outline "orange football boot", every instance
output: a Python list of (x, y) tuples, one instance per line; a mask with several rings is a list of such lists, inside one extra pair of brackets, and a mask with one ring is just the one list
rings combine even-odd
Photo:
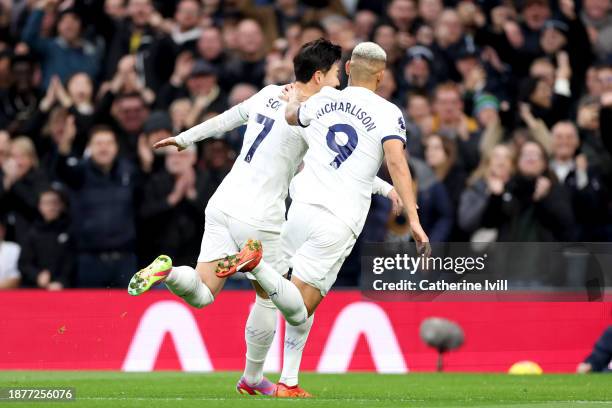
[(250, 272), (258, 265), (262, 258), (263, 254), (263, 248), (261, 242), (258, 240), (249, 239), (239, 253), (232, 255), (226, 257), (218, 263), (215, 273), (217, 277), (222, 278), (228, 277), (237, 272)]
[(285, 384), (279, 382), (276, 387), (275, 391), (274, 396), (278, 398), (311, 398), (312, 396), (311, 394), (303, 389), (298, 385), (292, 386), (288, 386)]

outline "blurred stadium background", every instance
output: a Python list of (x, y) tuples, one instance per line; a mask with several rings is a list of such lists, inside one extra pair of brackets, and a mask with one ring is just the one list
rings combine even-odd
[[(230, 168), (242, 143), (243, 127), (198, 146), (198, 151), (153, 152), (153, 142), (182, 131), (248, 98), (267, 84), (292, 82), (292, 58), (303, 43), (323, 36), (342, 46), (345, 60), (357, 42), (371, 40), (383, 46), (389, 57), (388, 72), (377, 93), (400, 106), (407, 119), (408, 152), (418, 186), (418, 201), (423, 225), (433, 242), (573, 241), (606, 242), (612, 241), (612, 8), (610, 0), (511, 1), (397, 0), (0, 0), (0, 289), (0, 369), (90, 369), (140, 371), (174, 369), (191, 371), (240, 370), (244, 361), (243, 323), (254, 297), (246, 281), (233, 278), (215, 304), (200, 314), (160, 290), (141, 298), (129, 298), (124, 290), (132, 273), (159, 253), (168, 253), (179, 264), (195, 264), (204, 222), (204, 206)], [(388, 199), (374, 196), (365, 230), (339, 275), (337, 288), (321, 306), (305, 353), (303, 369), (323, 372), (366, 370), (390, 373), (436, 369), (436, 353), (419, 340), (419, 326), (425, 318), (438, 315), (459, 323), (466, 334), (465, 345), (444, 360), (447, 371), (507, 371), (516, 361), (533, 360), (547, 372), (573, 372), (612, 320), (611, 303), (411, 303), (366, 301), (358, 290), (360, 271), (360, 245), (370, 242), (410, 243), (405, 218), (392, 216)], [(112, 143), (92, 143), (88, 136), (101, 126), (112, 129), (117, 139)], [(278, 340), (267, 363), (269, 371), (279, 371), (282, 350)]]

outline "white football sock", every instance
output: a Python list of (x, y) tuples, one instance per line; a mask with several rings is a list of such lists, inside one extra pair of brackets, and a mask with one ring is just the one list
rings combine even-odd
[(259, 283), (269, 296), (272, 301), (281, 312), (289, 325), (299, 325), (305, 322), (309, 316), (299, 289), (291, 282), (278, 273), (270, 266), (262, 260), (256, 268), (251, 272), (256, 278)]
[(246, 363), (244, 372), (244, 376), (248, 384), (255, 385), (259, 383), (263, 377), (264, 364), (266, 356), (275, 336), (277, 320), (277, 309), (270, 299), (266, 299), (256, 296), (255, 303), (251, 309), (245, 328), (246, 354)]
[(297, 326), (286, 325), (285, 330), (284, 353), (282, 373), (279, 382), (289, 386), (294, 386), (298, 384), (298, 374), (304, 348), (313, 323), (314, 315), (313, 313), (304, 323)]
[(171, 292), (184, 299), (188, 304), (197, 308), (201, 308), (210, 304), (215, 300), (210, 290), (201, 280), (200, 276), (194, 268), (187, 266), (174, 266), (165, 283)]

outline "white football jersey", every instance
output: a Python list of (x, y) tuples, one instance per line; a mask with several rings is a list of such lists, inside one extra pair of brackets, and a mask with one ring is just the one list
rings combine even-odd
[(305, 127), (305, 138), (308, 145), (308, 150), (304, 158), (304, 168), (291, 182), (291, 196), (294, 201), (323, 206), (343, 221), (358, 235), (362, 230), (370, 204), (373, 183), (382, 163), (384, 151), (381, 144), (390, 139), (400, 139), (405, 143), (406, 130), (403, 116), (399, 108), (366, 88), (350, 86), (341, 91), (327, 86), (302, 104), (298, 112), (298, 119), (300, 126)]
[(233, 217), (264, 231), (279, 232), (282, 224), (285, 220), (285, 199), (287, 195), (289, 184), (304, 156), (307, 146), (301, 134), (301, 129), (287, 125), (285, 118), (285, 102), (279, 99), (283, 86), (269, 85), (239, 105), (241, 115), (248, 120), (241, 151), (232, 168), (208, 203)]

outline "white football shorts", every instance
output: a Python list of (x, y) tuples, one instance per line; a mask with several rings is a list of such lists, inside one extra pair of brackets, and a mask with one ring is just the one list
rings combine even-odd
[[(288, 269), (280, 270), (280, 232), (263, 231), (242, 221), (240, 221), (226, 214), (221, 210), (213, 206), (207, 206), (205, 210), (205, 228), (202, 240), (200, 253), (198, 258), (198, 262), (211, 262), (239, 252), (248, 239), (257, 239), (261, 241), (263, 246), (263, 259), (280, 274), (288, 273)], [(249, 273), (244, 274), (251, 280), (256, 279)]]
[(322, 295), (326, 295), (336, 280), (340, 268), (354, 246), (356, 237), (350, 227), (322, 206), (293, 202), (289, 210), (288, 219), (283, 226), (281, 233), (282, 270), (293, 267), (293, 275), (310, 285), (319, 289)]

